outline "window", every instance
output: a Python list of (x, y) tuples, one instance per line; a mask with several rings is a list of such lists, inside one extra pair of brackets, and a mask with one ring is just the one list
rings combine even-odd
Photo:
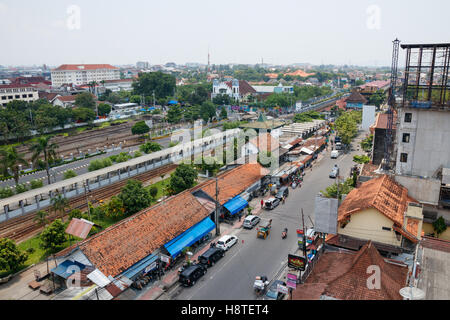
[(406, 163), (407, 162), (408, 154), (406, 153), (401, 153), (400, 158), (400, 162)]
[(412, 120), (412, 113), (405, 113), (405, 117), (404, 122), (406, 122), (410, 123)]
[(15, 95), (15, 99), (20, 99), (20, 95)]
[(404, 133), (403, 135), (402, 142), (407, 143), (411, 142), (410, 141), (410, 134), (408, 133)]
[(33, 94), (29, 94), (28, 97), (32, 98), (33, 96)]
[(391, 231), (391, 228), (386, 227), (382, 227), (382, 230), (387, 231)]
[(22, 98), (27, 98), (27, 96), (28, 95), (24, 94), (23, 93)]

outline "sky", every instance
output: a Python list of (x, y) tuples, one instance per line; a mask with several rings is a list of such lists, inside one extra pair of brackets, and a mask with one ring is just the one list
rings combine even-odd
[(392, 40), (398, 38), (403, 43), (449, 43), (450, 18), (450, 1), (442, 0), (275, 0), (126, 0), (0, 0), (0, 65), (43, 65), (56, 66), (61, 64), (84, 63), (134, 64), (138, 61), (147, 61), (154, 64), (197, 62), (206, 64), (210, 50), (212, 64), (224, 64), (233, 63), (254, 64), (258, 63), (279, 64), (305, 63), (318, 64), (391, 66)]

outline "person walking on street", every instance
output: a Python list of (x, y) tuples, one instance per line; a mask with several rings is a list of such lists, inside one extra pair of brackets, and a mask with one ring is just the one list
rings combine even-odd
[(264, 201), (262, 198), (261, 203), (261, 210), (264, 206)]
[(287, 197), (283, 196), (282, 200), (283, 206), (285, 204), (285, 200), (286, 198)]

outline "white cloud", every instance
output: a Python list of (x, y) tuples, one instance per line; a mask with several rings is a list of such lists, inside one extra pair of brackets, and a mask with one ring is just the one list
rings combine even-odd
[(0, 3), (0, 14), (5, 14), (8, 10), (8, 6), (5, 4), (1, 2)]

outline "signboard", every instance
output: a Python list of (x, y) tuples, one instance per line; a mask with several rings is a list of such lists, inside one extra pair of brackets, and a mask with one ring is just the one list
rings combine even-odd
[(289, 292), (287, 287), (279, 284), (277, 286), (277, 291), (280, 293), (284, 294), (288, 294), (288, 292)]
[(289, 279), (286, 283), (288, 288), (294, 289), (294, 291), (297, 287), (297, 282), (289, 281)]
[(170, 263), (170, 260), (171, 258), (167, 256), (163, 255), (161, 255), (160, 258), (161, 261), (166, 263)]
[(289, 254), (288, 257), (288, 266), (291, 268), (295, 268), (293, 269), (304, 271), (305, 269), (306, 263), (307, 263), (305, 258)]
[(318, 195), (315, 199), (315, 220), (314, 227), (315, 231), (328, 234), (337, 234), (337, 228), (338, 206), (338, 200), (336, 199), (325, 198)]
[(297, 285), (298, 278), (297, 275), (289, 273), (287, 275), (287, 287), (289, 288), (296, 289)]
[(147, 273), (151, 271), (156, 268), (157, 264), (156, 261), (154, 262), (147, 267), (144, 271), (144, 273)]

